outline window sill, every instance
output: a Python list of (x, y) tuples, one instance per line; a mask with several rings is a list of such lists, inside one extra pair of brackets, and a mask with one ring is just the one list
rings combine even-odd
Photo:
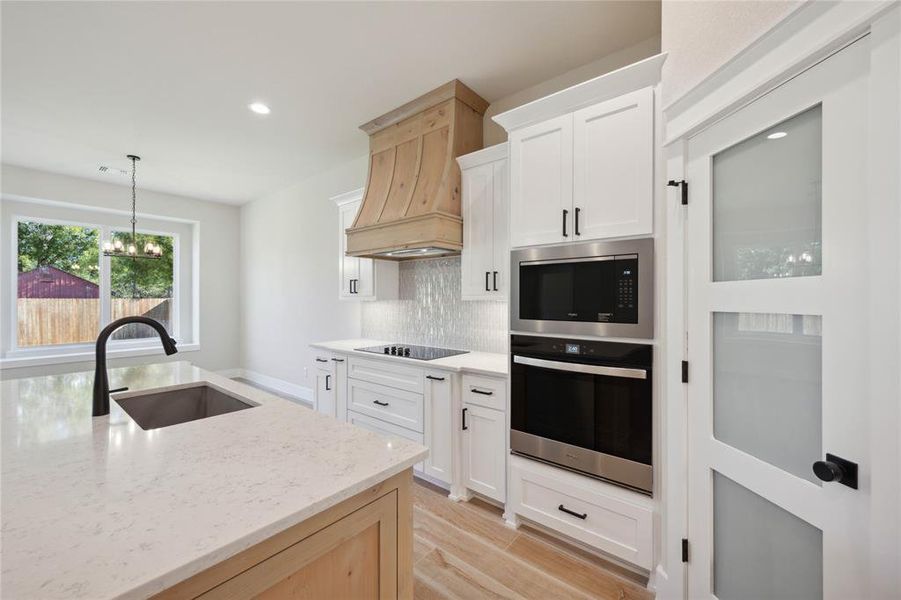
[[(95, 351), (79, 350), (68, 352), (60, 352), (53, 354), (36, 354), (29, 352), (18, 352), (9, 354), (0, 360), (0, 370), (4, 370), (16, 368), (80, 362), (93, 362), (95, 355)], [(113, 359), (138, 356), (159, 355), (163, 356), (162, 348), (158, 342), (152, 345), (124, 348), (109, 348), (107, 352), (107, 359)], [(200, 343), (186, 343), (177, 345), (178, 353), (200, 351)]]

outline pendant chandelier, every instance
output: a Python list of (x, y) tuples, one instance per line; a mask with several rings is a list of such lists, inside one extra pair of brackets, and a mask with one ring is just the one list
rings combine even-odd
[(155, 259), (161, 258), (162, 254), (162, 250), (160, 246), (151, 242), (147, 242), (140, 253), (138, 251), (136, 233), (136, 163), (141, 157), (134, 155), (127, 155), (127, 158), (132, 161), (132, 207), (131, 230), (131, 240), (127, 245), (120, 239), (108, 240), (103, 242), (103, 252), (104, 256), (117, 257)]

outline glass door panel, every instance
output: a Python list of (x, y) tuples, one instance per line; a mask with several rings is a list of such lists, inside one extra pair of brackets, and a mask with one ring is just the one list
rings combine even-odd
[(822, 342), (819, 316), (749, 313), (715, 313), (713, 322), (714, 436), (719, 440), (806, 480), (820, 484), (810, 467), (822, 454)]
[(821, 241), (822, 193), (822, 108), (818, 105), (746, 139), (713, 156), (713, 281), (725, 281), (820, 275), (822, 271)]

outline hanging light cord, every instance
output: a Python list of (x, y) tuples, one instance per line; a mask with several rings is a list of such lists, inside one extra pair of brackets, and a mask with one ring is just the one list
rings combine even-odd
[(131, 221), (132, 227), (132, 244), (135, 248), (135, 253), (137, 253), (136, 228), (136, 164), (137, 156), (130, 156), (133, 164), (132, 173), (132, 217)]

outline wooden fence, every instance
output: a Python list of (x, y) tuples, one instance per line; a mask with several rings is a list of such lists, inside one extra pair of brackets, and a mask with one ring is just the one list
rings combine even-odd
[[(19, 347), (54, 344), (64, 344), (94, 342), (100, 330), (100, 299), (64, 298), (18, 298), (17, 305), (18, 337), (17, 342)], [(111, 300), (111, 320), (130, 315), (143, 315), (159, 307), (170, 299), (162, 298), (123, 299), (115, 298)], [(154, 315), (168, 328), (170, 319), (161, 319)], [(142, 325), (149, 335), (156, 335), (148, 328)], [(127, 337), (145, 337), (140, 334), (133, 334)]]

